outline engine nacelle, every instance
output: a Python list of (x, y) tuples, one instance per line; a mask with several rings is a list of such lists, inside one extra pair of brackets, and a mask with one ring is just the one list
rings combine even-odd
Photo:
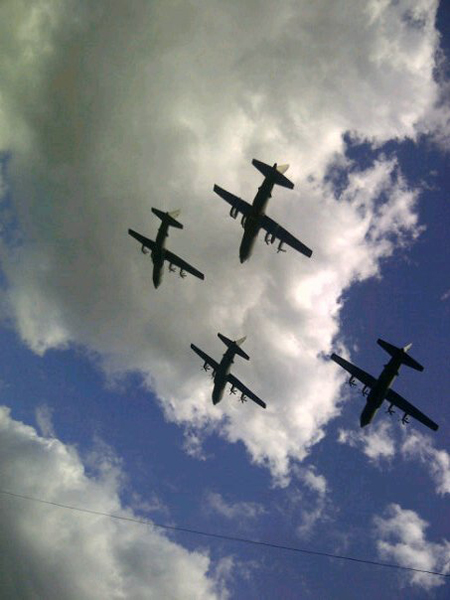
[(276, 240), (276, 235), (269, 232), (268, 231), (265, 235), (264, 240), (267, 245), (273, 244)]
[(170, 272), (175, 272), (176, 270), (176, 269), (171, 262), (170, 264), (169, 262), (169, 267), (168, 267)]
[(362, 390), (362, 394), (363, 396), (367, 396), (369, 392), (369, 387), (366, 385), (365, 385)]
[(348, 380), (348, 385), (351, 387), (355, 387), (356, 385), (356, 381), (354, 376), (350, 376), (350, 378)]
[(187, 274), (186, 273), (183, 269), (180, 269), (180, 273), (179, 274), (182, 279), (186, 278)]
[(236, 393), (236, 388), (232, 385), (229, 391), (229, 392), (231, 395), (235, 395)]
[(286, 251), (283, 247), (283, 243), (281, 240), (280, 242), (277, 249), (277, 253), (283, 252), (284, 254)]
[(245, 225), (247, 219), (246, 215), (243, 215), (241, 219), (241, 224), (244, 229)]
[(230, 216), (234, 219), (236, 219), (238, 217), (239, 211), (237, 207), (233, 206), (232, 206), (230, 210)]
[(391, 415), (392, 415), (396, 412), (393, 409), (394, 404), (391, 403), (389, 407), (386, 412)]
[(247, 402), (247, 396), (246, 398), (245, 394), (242, 393), (240, 397), (240, 402), (244, 403)]
[(207, 372), (208, 370), (209, 372), (210, 367), (208, 363), (206, 361), (203, 366), (203, 370)]
[(145, 245), (142, 245), (141, 250), (141, 252), (145, 255), (149, 254), (150, 251), (149, 250)]
[(407, 415), (406, 411), (401, 420), (402, 424), (406, 424), (409, 423), (408, 417), (408, 413)]

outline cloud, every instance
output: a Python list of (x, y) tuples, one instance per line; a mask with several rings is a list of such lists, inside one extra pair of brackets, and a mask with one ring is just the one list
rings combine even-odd
[(328, 521), (332, 518), (334, 508), (330, 500), (329, 488), (325, 477), (318, 473), (314, 466), (305, 467), (296, 465), (292, 469), (293, 479), (292, 483), (284, 492), (282, 501), (276, 503), (276, 508), (282, 515), (286, 522), (295, 527), (295, 532), (300, 539), (309, 539), (319, 524)]
[[(2, 495), (1, 527), (3, 532), (0, 555), (0, 584), (4, 597), (40, 597), (50, 600), (63, 598), (81, 600), (125, 597), (136, 600), (149, 597), (168, 598), (227, 598), (226, 579), (233, 565), (214, 565), (203, 551), (189, 552), (153, 528), (150, 521), (146, 527), (30, 502)], [(101, 457), (97, 451), (98, 464), (91, 462), (90, 469), (97, 467), (95, 476), (89, 476), (75, 449), (54, 438), (40, 437), (33, 428), (14, 420), (6, 407), (0, 407), (0, 472), (3, 489), (60, 503), (133, 518), (134, 513), (120, 502), (116, 460), (112, 462), (112, 477), (106, 465), (111, 464), (111, 456)], [(217, 577), (210, 574), (217, 568)]]
[(210, 492), (206, 495), (205, 502), (207, 509), (231, 520), (241, 520), (254, 519), (260, 516), (266, 512), (263, 506), (255, 502), (247, 502), (243, 501), (235, 502), (227, 501), (220, 493)]
[[(215, 431), (232, 442), (243, 441), (253, 461), (268, 466), (279, 484), (286, 485), (292, 460), (302, 460), (323, 436), (328, 422), (339, 413), (338, 388), (342, 377), (322, 359), (338, 332), (342, 293), (354, 282), (379, 274), (380, 262), (413, 241), (421, 231), (417, 215), (418, 191), (410, 188), (394, 158), (381, 157), (364, 170), (344, 157), (344, 133), (378, 146), (389, 140), (414, 139), (436, 127), (442, 85), (433, 78), (439, 35), (434, 25), (438, 2), (289, 2), (281, 9), (270, 2), (192, 3), (135, 2), (130, 12), (121, 3), (97, 2), (95, 6), (69, 0), (41, 0), (30, 5), (12, 0), (3, 3), (0, 30), (0, 75), (4, 83), (0, 104), (0, 149), (9, 150), (8, 180), (22, 243), (10, 244), (4, 235), (1, 246), (2, 267), (9, 283), (6, 293), (10, 314), (23, 340), (37, 353), (74, 344), (85, 347), (112, 378), (132, 369), (140, 372), (157, 397), (167, 418), (187, 428), (187, 449), (201, 457), (201, 433)], [(241, 230), (228, 216), (227, 206), (211, 192), (215, 182), (250, 201), (262, 179), (249, 163), (253, 156), (269, 162), (290, 162), (295, 191), (276, 189), (268, 213), (315, 250), (311, 261), (292, 252), (278, 256), (260, 240), (251, 261), (241, 267), (237, 255)], [(218, 330), (232, 338), (248, 334), (246, 349), (253, 360), (235, 364), (235, 374), (269, 403), (267, 412), (255, 406), (236, 406), (226, 399), (216, 408), (210, 404), (210, 382), (199, 374), (197, 358), (188, 349), (192, 341), (215, 357), (223, 350), (215, 335)], [(151, 287), (151, 265), (126, 232), (129, 226), (153, 238), (157, 226), (149, 207), (180, 208), (185, 229), (170, 236), (169, 247), (206, 273), (206, 282), (168, 276), (156, 293)], [(345, 170), (345, 183), (339, 193), (326, 175), (334, 164)]]
[(441, 300), (442, 301), (444, 301), (450, 298), (450, 289), (448, 290), (442, 295)]
[(442, 495), (450, 493), (450, 454), (445, 450), (436, 449), (434, 440), (431, 436), (423, 434), (412, 429), (405, 431), (401, 442), (397, 437), (393, 437), (393, 432), (391, 424), (385, 421), (380, 421), (375, 425), (363, 430), (350, 430), (340, 429), (338, 433), (338, 442), (360, 449), (373, 463), (378, 464), (384, 459), (390, 460), (399, 452), (403, 459), (409, 461), (419, 461), (426, 469), (435, 483), (437, 494)]
[(348, 444), (350, 447), (360, 448), (365, 455), (372, 461), (376, 463), (383, 459), (392, 459), (396, 452), (396, 445), (395, 440), (392, 436), (392, 427), (390, 423), (385, 421), (381, 421), (367, 429), (351, 430), (340, 429), (338, 435), (338, 443)]
[(55, 433), (52, 420), (52, 415), (53, 411), (49, 406), (44, 404), (37, 407), (35, 411), (36, 421), (39, 429), (43, 437), (55, 437)]
[(400, 448), (402, 456), (406, 459), (411, 460), (418, 460), (426, 467), (435, 483), (437, 493), (441, 495), (450, 494), (450, 454), (446, 451), (435, 448), (434, 443), (431, 437), (417, 432), (412, 432), (403, 442)]
[[(397, 504), (390, 504), (383, 515), (374, 517), (375, 534), (377, 538), (377, 549), (381, 559), (394, 561), (403, 566), (433, 571), (448, 573), (450, 562), (450, 541), (444, 540), (440, 543), (431, 542), (426, 539), (426, 530), (428, 523), (421, 519), (417, 513), (411, 510), (404, 509)], [(409, 584), (428, 589), (445, 584), (446, 579), (421, 573), (410, 573), (409, 578)]]

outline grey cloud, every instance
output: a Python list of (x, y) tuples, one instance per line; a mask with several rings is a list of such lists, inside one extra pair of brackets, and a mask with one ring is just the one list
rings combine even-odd
[[(151, 523), (146, 527), (44, 505), (2, 495), (0, 570), (0, 587), (5, 598), (34, 598), (83, 600), (105, 598), (129, 598), (135, 600), (150, 598), (210, 599), (227, 597), (226, 574), (220, 568), (216, 578), (208, 570), (218, 568), (220, 564), (214, 565), (205, 553), (188, 551), (152, 528)], [(100, 457), (99, 476), (89, 477), (76, 451), (58, 440), (40, 437), (33, 428), (14, 420), (6, 407), (0, 407), (0, 471), (3, 489), (55, 502), (133, 518), (133, 511), (121, 505), (119, 480), (114, 463), (112, 477), (107, 468), (112, 456)]]

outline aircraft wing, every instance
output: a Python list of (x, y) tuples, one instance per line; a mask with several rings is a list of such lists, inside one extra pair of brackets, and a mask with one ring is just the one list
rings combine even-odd
[(438, 429), (438, 425), (429, 418), (423, 413), (407, 401), (401, 396), (393, 390), (389, 389), (385, 397), (387, 401), (396, 406), (407, 414), (411, 416), (426, 426), (435, 431)]
[(182, 270), (187, 272), (202, 280), (206, 279), (205, 278), (204, 274), (199, 271), (193, 267), (188, 263), (173, 253), (167, 250), (164, 250), (164, 260), (166, 260), (170, 263), (177, 266)]
[(243, 394), (252, 400), (257, 404), (263, 408), (266, 408), (266, 404), (250, 390), (239, 381), (236, 377), (231, 374), (228, 374), (227, 379), (230, 384), (234, 387), (238, 389)]
[(274, 236), (294, 249), (308, 257), (311, 257), (312, 253), (311, 249), (297, 239), (280, 225), (266, 215), (265, 214), (260, 223), (260, 226), (270, 234)]
[(152, 250), (154, 249), (156, 245), (155, 242), (138, 233), (131, 229), (128, 230), (129, 235), (136, 239), (139, 242), (144, 246)]
[(213, 191), (215, 192), (235, 209), (240, 212), (244, 215), (248, 215), (251, 210), (251, 205), (246, 202), (240, 198), (225, 190), (218, 185), (214, 185)]
[(219, 365), (215, 360), (210, 357), (204, 352), (196, 346), (193, 344), (189, 345), (193, 351), (203, 360), (205, 364), (207, 364), (212, 367), (215, 372), (218, 369)]
[(373, 387), (377, 380), (372, 376), (363, 370), (355, 366), (341, 357), (333, 353), (330, 358), (335, 362), (346, 370), (354, 377), (367, 386), (371, 388)]

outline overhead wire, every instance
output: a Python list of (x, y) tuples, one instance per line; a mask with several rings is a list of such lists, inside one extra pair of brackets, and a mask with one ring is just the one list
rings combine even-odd
[(381, 567), (420, 573), (449, 578), (450, 573), (439, 572), (404, 566), (394, 563), (389, 563), (365, 559), (344, 555), (284, 545), (272, 542), (254, 540), (240, 537), (209, 532), (198, 529), (160, 523), (152, 520), (141, 519), (108, 513), (81, 507), (77, 507), (43, 499), (16, 493), (5, 490), (0, 490), (0, 494), (74, 511), (105, 517), (122, 521), (135, 523), (172, 531), (180, 532), (233, 542), (287, 551), (291, 552), (349, 561), (356, 563), (361, 563)]

